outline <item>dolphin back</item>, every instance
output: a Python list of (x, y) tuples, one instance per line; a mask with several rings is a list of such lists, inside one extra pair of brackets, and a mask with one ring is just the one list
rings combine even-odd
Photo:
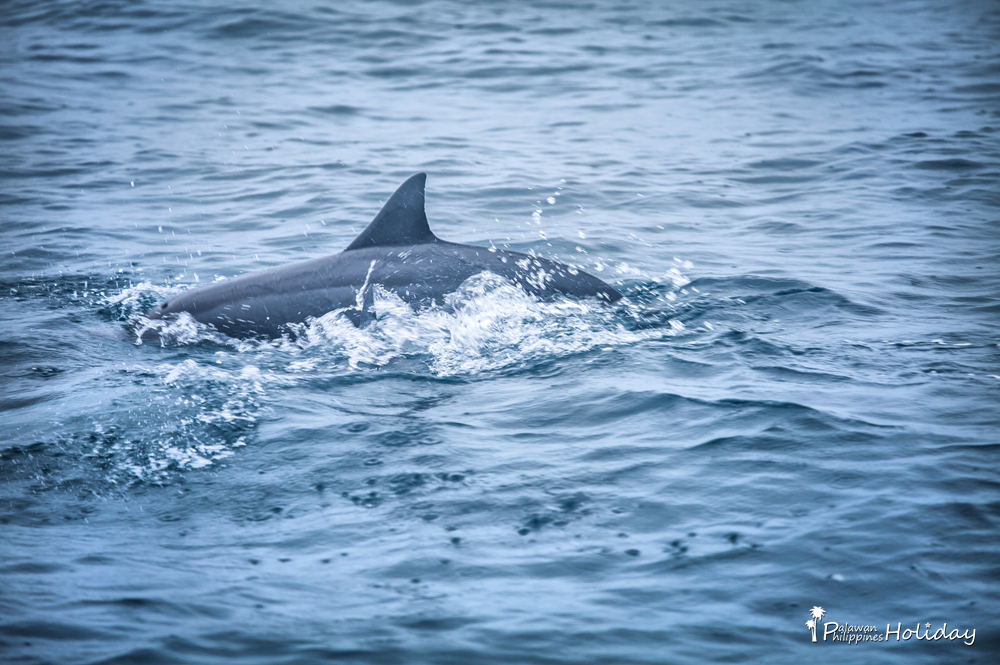
[(579, 298), (593, 297), (612, 303), (623, 297), (614, 288), (586, 272), (555, 261), (516, 252), (440, 241), (430, 229), (424, 207), (426, 174), (420, 172), (407, 179), (388, 200), (376, 216), (344, 251), (330, 256), (245, 275), (180, 294), (146, 313), (149, 319), (159, 319), (182, 311), (226, 334), (239, 337), (279, 337), (289, 324), (301, 323), (339, 309), (360, 328), (375, 319), (371, 286), (378, 284), (395, 293), (416, 308), (430, 302), (440, 303), (469, 277), (487, 271), (506, 278), (531, 294), (545, 299), (559, 294)]

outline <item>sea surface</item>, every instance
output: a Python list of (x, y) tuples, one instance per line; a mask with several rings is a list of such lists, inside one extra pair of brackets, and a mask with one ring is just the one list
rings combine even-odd
[[(0, 4), (0, 660), (4, 663), (451, 663), (997, 663), (1000, 643), (1000, 4), (962, 1), (450, 2), (73, 2)], [(225, 278), (341, 251), (406, 177), (426, 171), (430, 227), (445, 240), (533, 253), (575, 265), (611, 283), (627, 297), (615, 306), (572, 300), (539, 301), (487, 274), (472, 279), (443, 307), (414, 311), (382, 293), (375, 323), (359, 331), (342, 317), (326, 316), (278, 341), (235, 340), (181, 319), (155, 339), (140, 339), (143, 311), (171, 295)], [(900, 630), (911, 639), (848, 644), (823, 639), (829, 624)], [(805, 624), (820, 613), (817, 643)]]

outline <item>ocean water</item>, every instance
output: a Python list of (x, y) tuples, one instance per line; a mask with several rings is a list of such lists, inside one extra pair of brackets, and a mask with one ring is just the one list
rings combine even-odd
[[(6, 2), (0, 8), (0, 660), (6, 663), (658, 663), (749, 662), (993, 663), (1000, 652), (1000, 272), (1000, 6), (990, 2), (710, 2), (586, 2), (172, 3)], [(524, 251), (579, 265), (627, 295), (616, 307), (577, 301), (540, 302), (487, 274), (468, 281), (449, 308), (416, 312), (383, 293), (377, 322), (361, 331), (333, 316), (314, 321), (292, 340), (245, 342), (178, 321), (157, 340), (137, 340), (143, 310), (166, 296), (223, 278), (341, 251), (401, 181), (418, 170), (427, 172), (430, 227), (445, 240)], [(823, 641), (828, 622), (897, 629), (976, 631), (975, 638), (851, 643)], [(805, 624), (822, 607), (817, 644)]]

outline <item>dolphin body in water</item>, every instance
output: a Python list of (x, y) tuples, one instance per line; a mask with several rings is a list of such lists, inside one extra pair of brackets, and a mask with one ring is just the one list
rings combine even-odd
[(561, 295), (577, 298), (596, 298), (611, 304), (622, 297), (618, 291), (590, 274), (555, 261), (511, 251), (460, 244), (440, 240), (430, 230), (425, 212), (425, 173), (419, 173), (406, 179), (357, 238), (338, 254), (232, 278), (180, 294), (147, 311), (146, 317), (156, 320), (185, 311), (200, 323), (209, 324), (228, 336), (276, 338), (288, 330), (286, 324), (301, 323), (339, 309), (361, 328), (375, 319), (372, 289), (377, 283), (414, 307), (442, 304), (444, 296), (456, 290), (468, 278), (487, 271), (507, 279), (531, 294), (546, 299)]

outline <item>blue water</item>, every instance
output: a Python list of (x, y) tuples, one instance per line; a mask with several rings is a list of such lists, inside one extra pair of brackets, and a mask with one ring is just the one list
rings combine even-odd
[[(406, 663), (995, 662), (1000, 649), (1000, 398), (1000, 8), (990, 2), (710, 2), (686, 3), (236, 3), (8, 2), (0, 11), (0, 661), (14, 663)], [(465, 285), (453, 308), (416, 312), (383, 296), (377, 322), (361, 331), (339, 318), (316, 320), (295, 339), (246, 343), (183, 322), (139, 344), (142, 311), (167, 296), (222, 278), (337, 252), (350, 242), (404, 178), (426, 170), (430, 226), (442, 239), (527, 252), (579, 265), (625, 293), (623, 303), (540, 302), (486, 274)], [(812, 643), (806, 624), (815, 605), (837, 624), (976, 629), (974, 642)]]

